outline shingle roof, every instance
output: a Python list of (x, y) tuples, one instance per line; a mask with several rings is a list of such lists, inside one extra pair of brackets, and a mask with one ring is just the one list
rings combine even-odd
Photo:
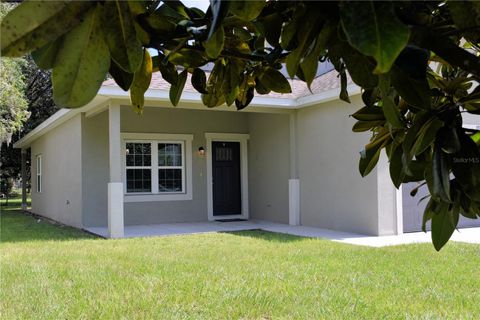
[[(337, 71), (333, 70), (314, 79), (311, 86), (311, 93), (305, 82), (298, 79), (289, 79), (290, 84), (293, 92), (288, 94), (283, 94), (272, 92), (267, 95), (261, 95), (264, 97), (268, 97), (284, 99), (296, 99), (314, 94), (317, 94), (331, 90), (336, 89), (340, 87), (340, 80)], [(162, 78), (160, 72), (155, 72), (152, 76), (150, 87), (151, 90), (157, 90), (168, 91), (171, 85)], [(184, 88), (184, 92), (197, 92), (191, 84), (190, 77), (190, 73)], [(118, 87), (118, 86), (113, 79), (108, 79), (103, 84), (103, 86)], [(348, 84), (354, 83), (348, 75)]]

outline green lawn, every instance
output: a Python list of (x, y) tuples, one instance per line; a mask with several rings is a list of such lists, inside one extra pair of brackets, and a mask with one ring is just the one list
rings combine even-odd
[(96, 238), (71, 228), (55, 226), (16, 212), (2, 212), (1, 228), (0, 261), (1, 265), (0, 318), (5, 319), (203, 319), (291, 319), (368, 319), (372, 318), (415, 319), (477, 319), (480, 314), (480, 246), (451, 242), (438, 254), (429, 243), (376, 249), (258, 231), (115, 240), (107, 240)]

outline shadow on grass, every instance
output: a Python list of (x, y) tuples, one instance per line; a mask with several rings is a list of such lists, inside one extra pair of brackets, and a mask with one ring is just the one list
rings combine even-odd
[(31, 241), (62, 241), (73, 240), (92, 239), (99, 238), (81, 230), (71, 227), (53, 223), (47, 219), (30, 215), (18, 210), (6, 210), (2, 207), (0, 218), (0, 243), (30, 242)]
[(223, 233), (230, 234), (232, 235), (251, 238), (263, 240), (273, 242), (280, 242), (285, 243), (290, 242), (301, 241), (306, 239), (306, 237), (297, 236), (293, 235), (286, 234), (267, 231), (260, 229), (254, 229), (256, 230), (238, 231), (232, 231), (220, 232)]

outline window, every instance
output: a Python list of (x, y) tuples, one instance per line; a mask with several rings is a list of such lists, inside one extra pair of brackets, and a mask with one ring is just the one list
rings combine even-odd
[(41, 155), (37, 155), (36, 158), (36, 191), (37, 193), (41, 193), (42, 191), (42, 157)]
[(130, 202), (192, 200), (192, 148), (193, 134), (129, 133), (122, 133), (123, 146), (124, 150), (122, 159), (124, 188), (125, 193), (124, 202)]
[(158, 143), (158, 193), (167, 192), (183, 192), (184, 188), (184, 183), (183, 176), (184, 178), (183, 147), (183, 143)]
[(132, 143), (126, 143), (126, 162), (127, 192), (152, 192), (151, 180), (152, 182), (151, 175), (152, 170), (151, 163), (151, 143)]

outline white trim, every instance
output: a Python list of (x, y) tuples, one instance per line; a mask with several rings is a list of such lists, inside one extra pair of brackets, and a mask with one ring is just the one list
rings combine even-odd
[[(236, 219), (234, 218), (249, 219), (248, 181), (248, 148), (247, 143), (249, 138), (249, 134), (221, 133), (205, 133), (206, 143), (207, 148), (206, 152), (207, 174), (207, 212), (209, 221), (213, 221), (219, 219)], [(212, 154), (211, 156), (212, 144), (215, 141), (240, 142), (240, 163), (241, 185), (241, 209), (242, 211), (240, 215), (216, 216), (213, 215), (213, 193), (212, 180), (213, 182), (212, 173)]]
[(404, 233), (403, 224), (403, 191), (402, 186), (401, 184), (397, 190), (396, 188), (396, 235), (400, 235)]
[(119, 182), (109, 182), (108, 185), (108, 238), (120, 238), (124, 237), (124, 213), (123, 190), (123, 183)]
[[(36, 161), (36, 165), (35, 163), (36, 169), (36, 178), (35, 182), (36, 184), (36, 188), (35, 186), (36, 193), (42, 193), (43, 180), (42, 169), (43, 163), (42, 154), (37, 154), (35, 157)], [(40, 184), (39, 182), (40, 180)]]
[[(154, 133), (121, 133), (122, 143), (121, 161), (122, 169), (122, 181), (124, 181), (124, 202), (128, 203), (133, 202), (171, 201), (187, 201), (193, 199), (193, 183), (192, 148), (193, 134), (176, 134)], [(152, 143), (151, 167), (152, 173), (152, 193), (126, 193), (126, 151), (125, 147), (127, 142), (147, 142)], [(158, 143), (165, 143), (163, 142), (182, 143), (182, 163), (183, 167), (182, 182), (183, 188), (182, 192), (162, 193), (158, 193), (158, 155), (154, 149), (158, 148)]]

